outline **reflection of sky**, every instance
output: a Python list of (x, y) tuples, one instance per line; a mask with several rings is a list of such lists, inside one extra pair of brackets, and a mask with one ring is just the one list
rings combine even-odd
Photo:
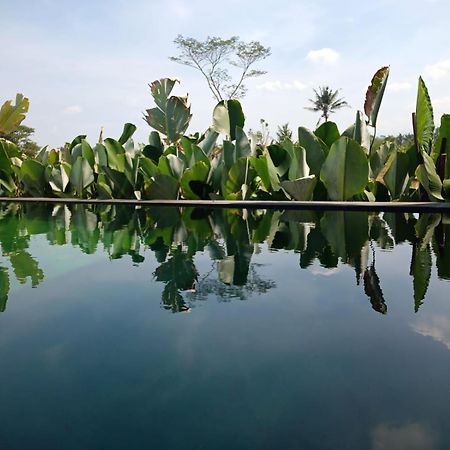
[[(300, 254), (286, 251), (269, 252), (264, 244), (252, 259), (261, 278), (274, 280), (277, 287), (264, 294), (251, 296), (247, 301), (217, 302), (212, 296), (205, 302), (195, 304), (191, 314), (173, 314), (160, 308), (162, 284), (154, 281), (152, 275), (157, 265), (151, 250), (144, 253), (146, 260), (136, 268), (127, 257), (111, 261), (100, 247), (96, 255), (86, 255), (70, 247), (52, 248), (53, 254), (46, 252), (43, 235), (32, 240), (29, 252), (38, 259), (47, 277), (36, 290), (27, 286), (11, 294), (5, 314), (0, 315), (0, 418), (8, 448), (32, 448), (36, 442), (47, 442), (46, 448), (97, 448), (108, 443), (110, 449), (141, 448), (143, 442), (150, 448), (166, 449), (181, 448), (247, 449), (264, 448), (320, 448), (427, 449), (450, 448), (450, 438), (445, 419), (448, 415), (450, 356), (445, 347), (427, 336), (442, 342), (447, 338), (450, 313), (446, 292), (448, 285), (433, 278), (423, 306), (415, 315), (409, 271), (411, 248), (404, 244), (390, 252), (377, 251), (376, 264), (388, 310), (387, 317), (373, 311), (362, 285), (357, 286), (354, 268), (340, 264), (331, 277), (314, 275), (311, 271), (328, 272), (316, 262), (307, 271), (299, 267)], [(194, 259), (201, 275), (211, 269), (211, 262), (204, 252)], [(72, 266), (71, 271), (61, 269), (65, 257)]]
[(387, 424), (378, 425), (373, 431), (372, 436), (372, 450), (434, 450), (438, 448), (438, 437), (427, 425), (419, 423), (413, 423), (409, 424), (396, 426)]

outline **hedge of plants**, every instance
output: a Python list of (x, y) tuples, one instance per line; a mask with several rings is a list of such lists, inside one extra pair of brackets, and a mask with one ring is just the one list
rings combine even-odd
[[(238, 100), (223, 100), (214, 107), (211, 127), (204, 133), (186, 134), (192, 116), (187, 98), (171, 95), (177, 80), (166, 78), (155, 81), (149, 86), (156, 106), (147, 110), (144, 119), (153, 128), (147, 144), (135, 144), (132, 138), (137, 126), (127, 122), (119, 139), (99, 137), (96, 144), (89, 143), (84, 135), (77, 136), (61, 148), (43, 147), (35, 157), (25, 156), (17, 145), (0, 137), (0, 196), (48, 197), (98, 199), (122, 199), (261, 200), (404, 201), (450, 201), (450, 163), (447, 158), (447, 144), (450, 138), (450, 115), (442, 115), (439, 130), (435, 130), (432, 105), (424, 80), (419, 78), (416, 109), (411, 118), (415, 141), (409, 148), (400, 147), (391, 140), (376, 140), (377, 118), (389, 75), (389, 66), (376, 71), (368, 88), (363, 110), (357, 112), (354, 123), (341, 133), (334, 122), (325, 122), (314, 131), (299, 126), (297, 140), (285, 139), (281, 142), (262, 143), (244, 131), (245, 117)], [(9, 133), (22, 122), (28, 109), (28, 99), (18, 93), (15, 104), (7, 100), (0, 111), (0, 136)]]

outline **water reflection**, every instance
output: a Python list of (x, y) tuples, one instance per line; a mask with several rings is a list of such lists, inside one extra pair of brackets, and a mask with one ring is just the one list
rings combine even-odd
[[(356, 281), (368, 298), (371, 306), (378, 313), (387, 314), (389, 301), (383, 295), (382, 283), (376, 269), (377, 251), (391, 249), (398, 245), (408, 243), (411, 247), (410, 274), (412, 278), (414, 308), (416, 313), (425, 300), (433, 265), (433, 253), (439, 279), (450, 279), (450, 219), (440, 214), (406, 214), (329, 211), (325, 212), (256, 210), (235, 210), (161, 207), (155, 208), (103, 205), (3, 204), (0, 208), (0, 242), (3, 259), (8, 261), (12, 271), (4, 264), (0, 266), (0, 310), (5, 311), (12, 273), (21, 284), (29, 280), (34, 288), (45, 278), (38, 260), (29, 253), (31, 236), (45, 234), (49, 245), (70, 245), (78, 247), (86, 254), (97, 253), (100, 244), (110, 259), (116, 259), (129, 254), (134, 265), (145, 261), (144, 252), (150, 249), (159, 265), (152, 276), (164, 285), (161, 296), (163, 308), (175, 312), (188, 311), (195, 301), (204, 300), (213, 293), (225, 301), (235, 298), (243, 300), (253, 293), (263, 294), (276, 286), (275, 281), (261, 276), (259, 266), (251, 260), (265, 243), (271, 251), (284, 250), (298, 252), (300, 269), (308, 268), (317, 261), (327, 270), (332, 270), (343, 264), (354, 268)], [(195, 255), (200, 252), (208, 253), (211, 260), (211, 269), (201, 276), (196, 266)]]

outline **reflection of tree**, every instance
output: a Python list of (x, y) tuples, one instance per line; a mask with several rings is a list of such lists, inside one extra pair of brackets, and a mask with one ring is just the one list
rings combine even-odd
[(171, 257), (157, 268), (154, 273), (155, 279), (166, 283), (162, 296), (162, 300), (164, 308), (172, 310), (172, 312), (178, 312), (185, 311), (189, 309), (186, 305), (180, 292), (193, 289), (198, 276), (197, 270), (192, 260), (187, 254), (183, 252), (180, 245), (171, 253)]
[(220, 278), (220, 268), (217, 268), (219, 275), (219, 279), (214, 279), (210, 277), (212, 271), (209, 272), (207, 276), (200, 280), (196, 285), (195, 290), (187, 294), (187, 298), (191, 301), (200, 300), (206, 300), (208, 296), (214, 294), (221, 301), (228, 301), (232, 299), (247, 300), (252, 294), (262, 294), (266, 293), (277, 285), (273, 280), (265, 280), (260, 277), (255, 269), (261, 265), (254, 263), (249, 266), (248, 277), (245, 284), (236, 285), (232, 283), (228, 283), (223, 279)]
[[(375, 248), (390, 249), (403, 242), (411, 242), (412, 250), (410, 273), (413, 278), (414, 302), (416, 312), (425, 299), (432, 272), (432, 251), (435, 255), (439, 278), (450, 279), (450, 226), (447, 218), (442, 219), (441, 214), (421, 214), (418, 219), (412, 214), (375, 214), (334, 211), (323, 212), (234, 210), (189, 208), (133, 208), (123, 205), (84, 205), (9, 204), (0, 206), (0, 245), (3, 258), (8, 258), (9, 264), (0, 265), (0, 311), (5, 309), (10, 287), (10, 267), (20, 284), (30, 280), (34, 288), (44, 279), (44, 273), (29, 250), (30, 238), (35, 235), (43, 235), (51, 245), (65, 245), (69, 242), (87, 254), (93, 254), (103, 247), (109, 258), (114, 259), (129, 255), (135, 265), (144, 262), (143, 248), (153, 252), (159, 265), (154, 274), (155, 280), (164, 283), (162, 294), (162, 307), (174, 312), (187, 311), (196, 300), (204, 300), (213, 294), (226, 301), (233, 299), (247, 299), (253, 293), (264, 294), (277, 285), (257, 272), (260, 266), (252, 261), (256, 246), (265, 241), (272, 251), (287, 250), (299, 253), (300, 268), (306, 268), (317, 260), (324, 268), (332, 268), (344, 263), (354, 268), (358, 285), (362, 282), (373, 309), (383, 314), (388, 311), (375, 265)], [(213, 262), (212, 270), (201, 278), (196, 266), (196, 257), (198, 253), (207, 254)], [(369, 265), (369, 242), (372, 247), (372, 261)]]

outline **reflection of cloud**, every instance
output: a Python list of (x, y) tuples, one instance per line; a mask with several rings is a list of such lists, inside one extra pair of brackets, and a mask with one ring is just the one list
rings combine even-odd
[(393, 92), (398, 92), (408, 90), (412, 88), (412, 84), (408, 82), (395, 82), (391, 83), (388, 83), (387, 88), (389, 90)]
[(334, 275), (340, 271), (340, 269), (339, 268), (335, 268), (315, 267), (310, 267), (309, 266), (308, 271), (314, 275), (325, 276), (325, 277)]
[(300, 91), (305, 89), (308, 86), (299, 81), (295, 80), (291, 82), (284, 82), (277, 80), (275, 81), (268, 81), (264, 83), (257, 85), (257, 89), (265, 90), (273, 92), (285, 90), (296, 90)]
[(443, 78), (450, 74), (450, 59), (446, 60), (444, 60), (437, 62), (437, 63), (425, 66), (425, 75), (435, 80)]
[(426, 426), (420, 423), (412, 423), (401, 426), (397, 426), (385, 424), (378, 425), (372, 433), (372, 450), (433, 450), (437, 448), (437, 440), (434, 433)]
[(433, 338), (434, 340), (443, 344), (450, 350), (450, 319), (446, 317), (434, 315), (429, 318), (426, 323), (424, 320), (418, 323), (412, 325), (413, 330), (419, 334)]
[(338, 52), (330, 48), (323, 48), (319, 50), (312, 50), (307, 53), (306, 59), (316, 63), (334, 64), (338, 62), (340, 56)]

